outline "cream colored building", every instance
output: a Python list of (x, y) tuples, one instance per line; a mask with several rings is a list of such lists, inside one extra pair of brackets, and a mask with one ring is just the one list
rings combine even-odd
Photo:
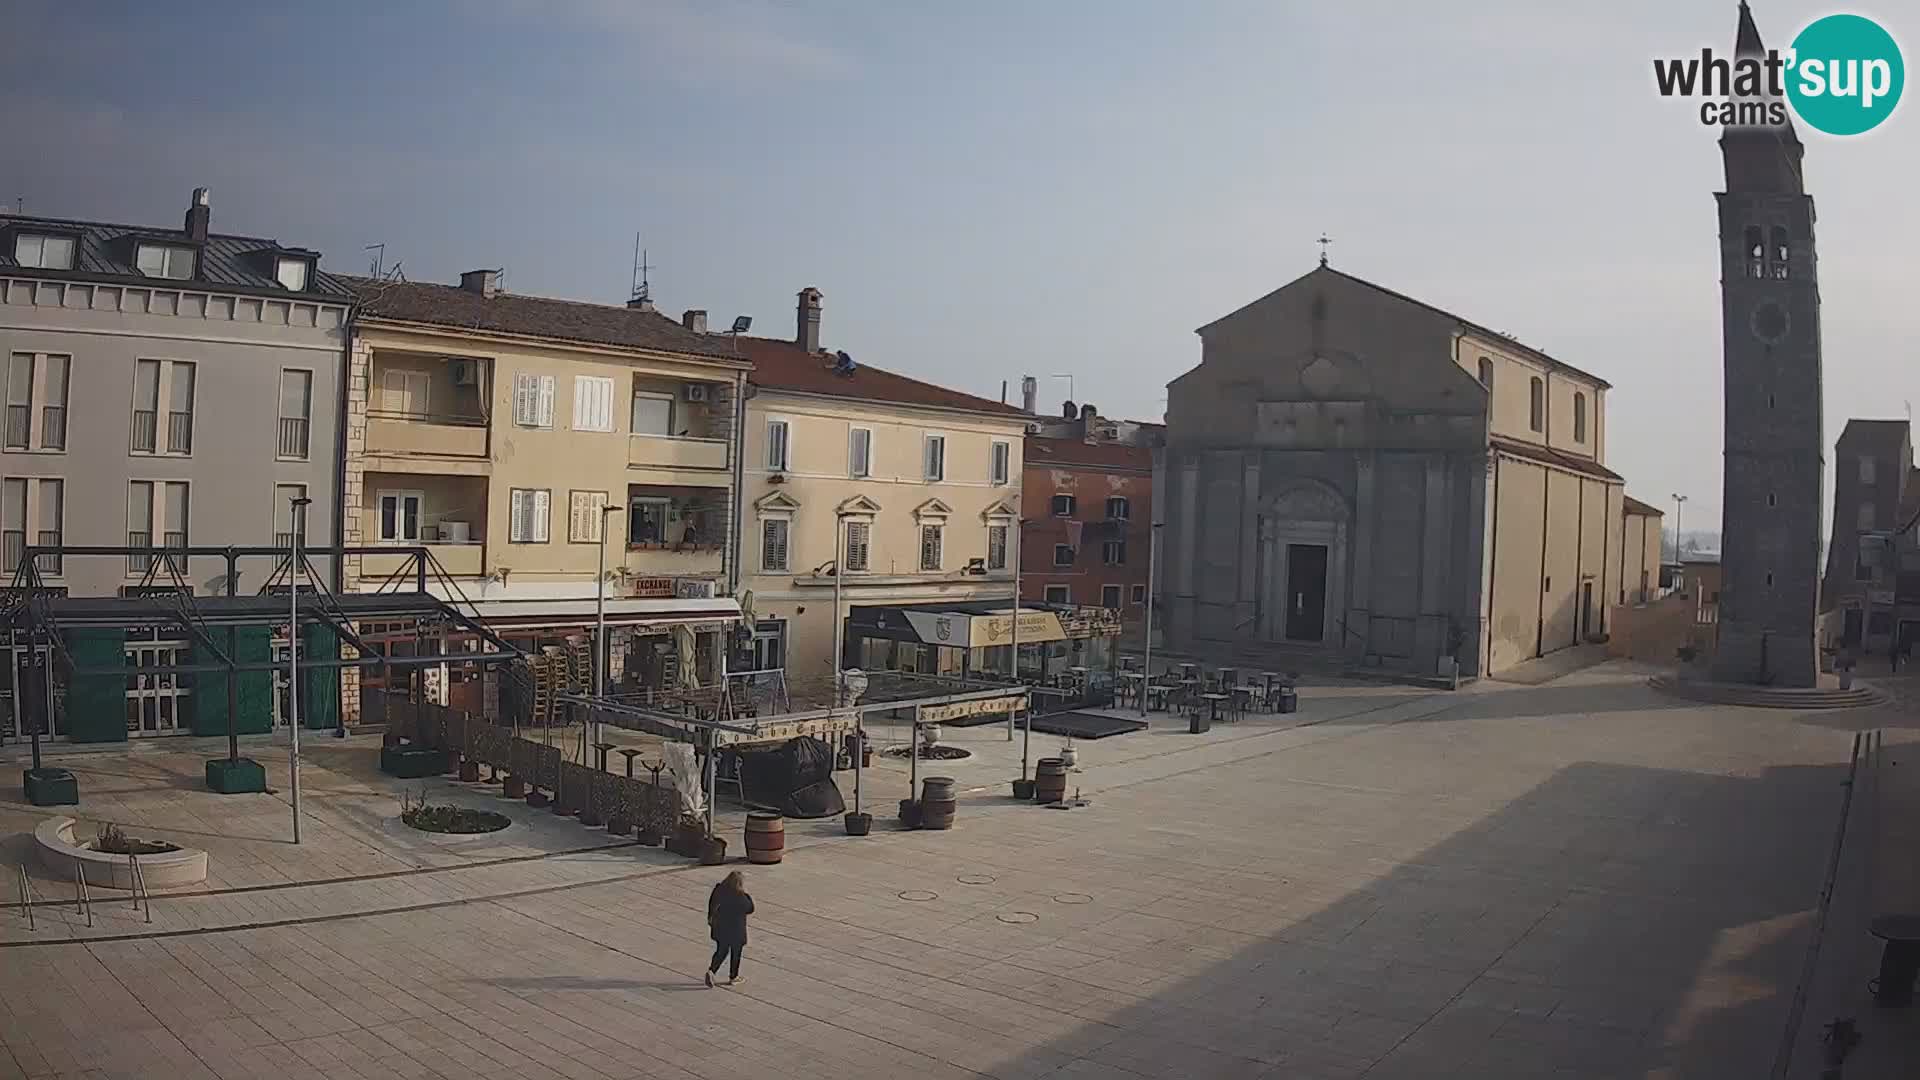
[(1627, 495), (1623, 500), (1623, 531), (1621, 589), (1618, 602), (1625, 605), (1650, 603), (1663, 595), (1660, 585), (1664, 538), (1662, 510)]
[[(723, 634), (739, 617), (729, 586), (736, 436), (747, 365), (727, 338), (691, 330), (644, 305), (617, 307), (502, 293), (493, 271), (475, 271), (456, 286), (361, 279), (350, 363), (343, 513), (347, 543), (430, 551), (429, 590), (462, 602), (503, 636), (527, 647), (581, 639), (594, 625), (603, 556), (613, 680), (654, 686), (673, 674), (672, 626), (691, 626), (707, 639), (700, 653), (702, 682), (716, 678)], [(418, 572), (411, 554), (348, 556), (346, 589), (374, 592), (396, 574)], [(408, 629), (394, 628), (403, 649)]]
[[(1029, 418), (1017, 408), (932, 385), (853, 361), (819, 348), (820, 293), (810, 288), (799, 293), (794, 339), (740, 338), (741, 349), (752, 362), (743, 457), (741, 571), (756, 621), (752, 663), (757, 669), (784, 667), (792, 678), (832, 677), (836, 527), (847, 530), (841, 600), (849, 613), (853, 607), (1012, 599), (1023, 436)], [(893, 667), (900, 657), (861, 656), (847, 653), (847, 667)]]

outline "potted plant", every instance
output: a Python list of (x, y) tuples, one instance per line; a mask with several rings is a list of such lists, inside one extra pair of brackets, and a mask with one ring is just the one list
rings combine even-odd
[(548, 795), (536, 787), (528, 787), (526, 791), (525, 800), (528, 806), (537, 808), (548, 806), (552, 801)]
[(910, 829), (918, 828), (921, 821), (921, 808), (919, 802), (912, 798), (899, 800), (899, 819), (904, 826)]
[(846, 834), (850, 836), (865, 836), (870, 834), (872, 820), (872, 814), (860, 811), (850, 811), (845, 814), (844, 821)]
[(716, 836), (703, 836), (698, 849), (698, 860), (701, 865), (720, 865), (725, 862), (727, 843), (725, 838)]
[(1057, 755), (1067, 768), (1072, 769), (1077, 765), (1077, 752), (1070, 737), (1059, 751)]
[(458, 778), (462, 783), (477, 783), (480, 779), (480, 764), (476, 759), (463, 757), (459, 764)]
[(690, 814), (683, 814), (678, 820), (673, 834), (668, 843), (669, 851), (688, 857), (698, 857), (702, 851), (702, 846), (706, 836), (704, 825), (701, 819)]
[(663, 840), (664, 826), (660, 805), (650, 798), (646, 805), (640, 808), (636, 825), (637, 833), (636, 839), (641, 846), (658, 847)]
[(1034, 798), (1036, 786), (1036, 780), (1031, 778), (1012, 780), (1013, 796), (1016, 800), (1030, 801)]

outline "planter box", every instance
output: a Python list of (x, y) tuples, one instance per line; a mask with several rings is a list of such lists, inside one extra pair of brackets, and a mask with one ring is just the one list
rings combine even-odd
[(23, 769), (23, 791), (28, 802), (36, 806), (76, 805), (79, 801), (76, 779), (70, 771), (59, 768)]
[(381, 749), (380, 771), (399, 778), (408, 779), (445, 775), (452, 768), (447, 751), (410, 745)]
[(233, 759), (219, 758), (205, 761), (205, 785), (211, 791), (224, 794), (247, 793), (264, 793), (267, 789), (266, 775), (263, 767), (255, 761), (245, 758)]
[[(89, 885), (131, 890), (133, 882), (129, 856), (94, 851), (75, 842), (73, 818), (50, 818), (35, 827), (34, 836), (41, 864), (51, 873), (70, 879), (77, 864)], [(208, 853), (199, 849), (181, 848), (174, 851), (138, 856), (143, 885), (149, 889), (164, 889), (204, 883), (208, 870)]]

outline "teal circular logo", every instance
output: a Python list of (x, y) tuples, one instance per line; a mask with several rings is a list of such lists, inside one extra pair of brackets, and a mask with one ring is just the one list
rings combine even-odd
[(1831, 135), (1847, 136), (1865, 133), (1883, 123), (1898, 104), (1904, 85), (1904, 67), (1899, 47), (1890, 34), (1873, 20), (1850, 13), (1826, 16), (1805, 27), (1794, 40), (1788, 66), (1786, 92), (1796, 114), (1811, 127)]

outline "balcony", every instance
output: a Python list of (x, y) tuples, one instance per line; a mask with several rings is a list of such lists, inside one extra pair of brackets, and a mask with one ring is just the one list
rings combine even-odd
[[(427, 543), (423, 545), (430, 553), (442, 572), (451, 577), (480, 577), (484, 568), (484, 547), (480, 542), (459, 544), (453, 543)], [(362, 555), (360, 575), (363, 582), (376, 582), (398, 572), (411, 572), (411, 552), (399, 551), (392, 554)], [(430, 569), (428, 575), (432, 578), (434, 572)]]
[(647, 468), (725, 471), (729, 465), (729, 443), (723, 439), (680, 437), (657, 435), (629, 435), (628, 467)]
[(279, 417), (277, 455), (284, 459), (306, 460), (309, 456), (309, 420), (303, 417), (284, 417)]
[(366, 434), (366, 452), (371, 455), (413, 456), (486, 460), (488, 452), (488, 427), (484, 418), (412, 414), (381, 410), (369, 410)]

